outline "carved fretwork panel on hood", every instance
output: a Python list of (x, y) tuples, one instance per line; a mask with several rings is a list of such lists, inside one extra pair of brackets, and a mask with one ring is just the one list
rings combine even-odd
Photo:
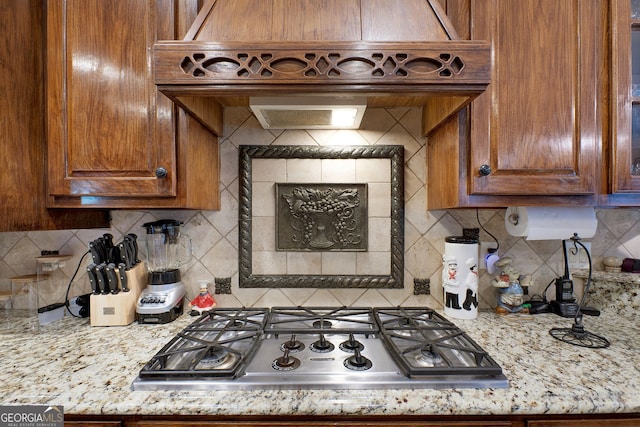
[[(179, 83), (198, 83), (240, 85), (257, 81), (283, 84), (382, 84), (386, 78), (402, 78), (404, 84), (443, 85), (432, 90), (445, 92), (455, 90), (454, 86), (463, 85), (480, 90), (484, 83), (477, 76), (487, 72), (487, 67), (478, 63), (483, 53), (461, 43), (444, 49), (437, 47), (430, 49), (425, 47), (409, 49), (402, 45), (371, 46), (351, 50), (347, 46), (324, 48), (314, 45), (276, 49), (272, 45), (264, 46), (221, 47), (202, 45), (186, 56), (182, 47), (175, 44), (162, 48), (158, 47), (156, 52), (163, 52), (156, 64), (156, 83), (161, 85)], [(233, 89), (219, 88), (221, 92)]]
[[(183, 57), (178, 68), (191, 78), (211, 79), (214, 83), (225, 79), (233, 81), (239, 78), (288, 81), (294, 78), (316, 80), (321, 78), (330, 81), (343, 81), (382, 78), (386, 76), (407, 77), (416, 81), (449, 78), (460, 75), (466, 64), (455, 52), (427, 52), (391, 51), (379, 49), (364, 51), (345, 51), (337, 52), (333, 49), (321, 51), (299, 52), (294, 56), (291, 51), (275, 51), (271, 49), (264, 51), (224, 51), (217, 49), (213, 51), (199, 52)], [(174, 75), (173, 79), (180, 79), (180, 75)]]

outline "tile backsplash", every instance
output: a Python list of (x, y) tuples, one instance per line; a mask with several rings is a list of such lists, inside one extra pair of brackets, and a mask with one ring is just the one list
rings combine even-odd
[[(478, 228), (479, 224), (497, 238), (500, 244), (499, 255), (512, 257), (522, 274), (531, 274), (534, 279), (529, 294), (541, 293), (549, 282), (563, 273), (561, 241), (531, 241), (508, 235), (504, 223), (505, 209), (476, 209), (432, 211), (425, 211), (426, 141), (420, 136), (421, 110), (408, 108), (367, 110), (360, 130), (295, 130), (279, 131), (262, 129), (256, 119), (245, 108), (229, 108), (225, 110), (224, 137), (220, 139), (222, 209), (218, 211), (112, 210), (111, 229), (15, 232), (0, 233), (0, 290), (9, 290), (11, 277), (35, 273), (37, 257), (41, 250), (57, 250), (74, 256), (62, 269), (63, 279), (41, 293), (41, 305), (63, 301), (67, 285), (79, 264), (82, 268), (88, 264), (89, 256), (84, 257), (88, 242), (109, 231), (117, 242), (127, 233), (139, 234), (142, 247), (144, 230), (141, 224), (158, 219), (169, 218), (184, 221), (183, 232), (191, 237), (193, 242), (193, 258), (183, 269), (183, 279), (190, 298), (197, 294), (200, 280), (211, 282), (210, 291), (214, 291), (214, 278), (231, 278), (231, 294), (215, 294), (219, 306), (332, 305), (386, 306), (411, 305), (438, 307), (442, 305), (441, 265), (445, 236), (462, 234), (462, 228)], [(403, 289), (332, 289), (238, 288), (238, 145), (347, 145), (402, 144), (405, 148), (405, 273)], [(592, 255), (596, 269), (602, 269), (602, 259), (607, 256), (640, 258), (640, 209), (597, 209), (598, 226), (596, 236), (591, 240)], [(495, 293), (490, 283), (492, 276), (480, 269), (479, 295), (481, 308), (495, 307)], [(84, 269), (80, 268), (71, 286), (69, 296), (88, 293), (90, 289)], [(414, 278), (431, 280), (430, 295), (414, 295)], [(494, 241), (485, 231), (481, 231), (481, 241)], [(341, 260), (337, 260), (334, 268), (341, 268)], [(345, 268), (357, 268), (350, 263)], [(261, 262), (278, 262), (274, 259)]]

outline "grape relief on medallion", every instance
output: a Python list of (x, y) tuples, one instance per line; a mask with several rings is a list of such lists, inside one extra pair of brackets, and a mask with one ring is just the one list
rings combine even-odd
[(276, 183), (276, 206), (277, 212), (276, 249), (280, 251), (366, 251), (368, 239), (367, 195), (367, 184), (314, 184)]

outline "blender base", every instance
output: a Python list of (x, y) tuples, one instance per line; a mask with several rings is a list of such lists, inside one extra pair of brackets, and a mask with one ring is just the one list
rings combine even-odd
[(145, 324), (162, 324), (169, 323), (173, 321), (183, 314), (184, 300), (183, 298), (178, 305), (173, 307), (172, 309), (166, 312), (160, 313), (136, 313), (136, 316), (138, 323)]
[(136, 318), (139, 323), (150, 323), (157, 324), (168, 323), (174, 320), (178, 317), (183, 314), (183, 309), (186, 292), (185, 285), (181, 282), (158, 285), (148, 285), (142, 292), (139, 297), (136, 308)]

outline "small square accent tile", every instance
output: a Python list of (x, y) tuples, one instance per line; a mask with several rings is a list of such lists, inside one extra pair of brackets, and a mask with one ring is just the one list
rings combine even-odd
[(215, 288), (215, 294), (231, 294), (231, 278), (214, 278)]
[(426, 278), (414, 278), (414, 295), (430, 295), (430, 279)]

